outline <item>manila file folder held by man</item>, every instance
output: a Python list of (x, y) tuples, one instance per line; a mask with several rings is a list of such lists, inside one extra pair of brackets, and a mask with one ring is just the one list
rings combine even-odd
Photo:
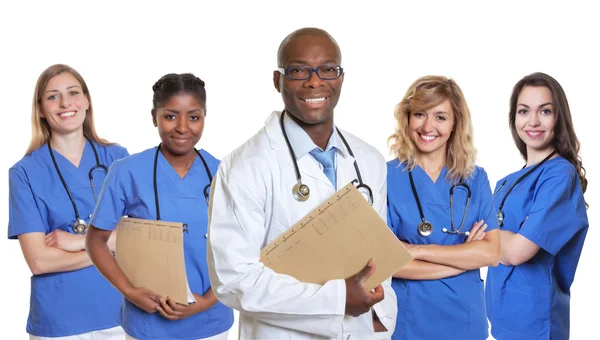
[(336, 193), (261, 250), (261, 262), (278, 273), (289, 275), (302, 282), (324, 285), (329, 280), (348, 278), (362, 270), (371, 258), (375, 261), (376, 270), (364, 283), (365, 289), (372, 290), (412, 260), (412, 256), (354, 185), (350, 183)]

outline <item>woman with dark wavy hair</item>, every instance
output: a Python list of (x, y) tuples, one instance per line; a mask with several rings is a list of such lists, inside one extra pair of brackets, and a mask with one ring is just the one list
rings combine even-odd
[(569, 319), (570, 289), (588, 229), (586, 205), (583, 195), (587, 187), (587, 182), (579, 153), (580, 145), (574, 130), (567, 98), (561, 85), (552, 77), (543, 73), (534, 73), (523, 78), (515, 85), (510, 101), (509, 124), (516, 145), (526, 162), (522, 169), (505, 177), (498, 182), (495, 192), (495, 204), (501, 232), (501, 264), (488, 270), (486, 295), (488, 316), (492, 326), (492, 334), (497, 340), (514, 339), (569, 339)]

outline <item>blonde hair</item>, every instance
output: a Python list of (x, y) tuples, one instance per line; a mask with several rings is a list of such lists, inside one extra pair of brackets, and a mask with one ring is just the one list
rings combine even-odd
[(446, 154), (447, 178), (453, 180), (467, 179), (475, 169), (476, 150), (473, 144), (473, 130), (469, 110), (462, 91), (454, 80), (440, 76), (424, 76), (415, 81), (409, 88), (401, 102), (396, 105), (394, 115), (397, 121), (395, 132), (388, 139), (390, 150), (398, 159), (400, 163), (407, 162), (407, 169), (412, 170), (416, 165), (416, 155), (418, 151), (409, 133), (409, 121), (411, 114), (434, 107), (446, 100), (450, 101), (455, 120), (453, 130), (448, 141)]
[(96, 133), (94, 124), (92, 100), (87, 86), (82, 76), (75, 70), (68, 65), (60, 64), (55, 64), (44, 70), (37, 80), (33, 98), (31, 119), (32, 125), (32, 138), (25, 154), (28, 155), (49, 141), (51, 134), (51, 129), (46, 119), (41, 116), (40, 108), (42, 101), (42, 97), (49, 81), (54, 77), (63, 73), (68, 73), (74, 76), (81, 85), (83, 94), (87, 97), (89, 103), (89, 107), (86, 113), (86, 117), (83, 123), (83, 133), (86, 138), (101, 145), (111, 145), (115, 144), (100, 138)]

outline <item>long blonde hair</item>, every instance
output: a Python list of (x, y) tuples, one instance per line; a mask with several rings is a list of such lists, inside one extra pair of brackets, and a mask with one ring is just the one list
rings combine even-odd
[(87, 98), (89, 102), (89, 107), (86, 113), (86, 117), (83, 123), (83, 133), (85, 137), (92, 141), (101, 145), (110, 145), (115, 144), (102, 139), (97, 135), (94, 125), (92, 99), (87, 86), (82, 76), (70, 66), (62, 64), (55, 64), (44, 70), (37, 80), (33, 98), (31, 119), (32, 125), (32, 138), (25, 154), (28, 155), (49, 141), (51, 134), (51, 129), (46, 119), (41, 116), (40, 112), (40, 108), (42, 101), (42, 96), (50, 79), (63, 73), (69, 73), (74, 76), (81, 85), (83, 93)]
[(446, 165), (448, 170), (447, 178), (453, 180), (466, 179), (471, 175), (475, 167), (476, 150), (473, 144), (473, 131), (469, 109), (461, 89), (454, 80), (440, 76), (424, 76), (415, 81), (409, 88), (401, 102), (396, 105), (394, 115), (397, 121), (395, 132), (388, 139), (390, 150), (398, 159), (400, 163), (407, 162), (407, 170), (416, 167), (416, 155), (418, 151), (409, 134), (409, 121), (411, 114), (434, 107), (446, 100), (450, 101), (455, 120), (454, 127), (447, 144), (446, 159)]

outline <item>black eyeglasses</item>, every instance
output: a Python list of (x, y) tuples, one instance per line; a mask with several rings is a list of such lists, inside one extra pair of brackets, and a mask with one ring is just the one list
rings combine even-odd
[(289, 78), (293, 80), (306, 80), (310, 78), (314, 71), (320, 79), (325, 80), (333, 80), (339, 78), (343, 73), (343, 69), (340, 65), (332, 66), (326, 66), (320, 66), (316, 68), (312, 68), (309, 66), (289, 66), (285, 68), (279, 68), (276, 70), (285, 75)]

